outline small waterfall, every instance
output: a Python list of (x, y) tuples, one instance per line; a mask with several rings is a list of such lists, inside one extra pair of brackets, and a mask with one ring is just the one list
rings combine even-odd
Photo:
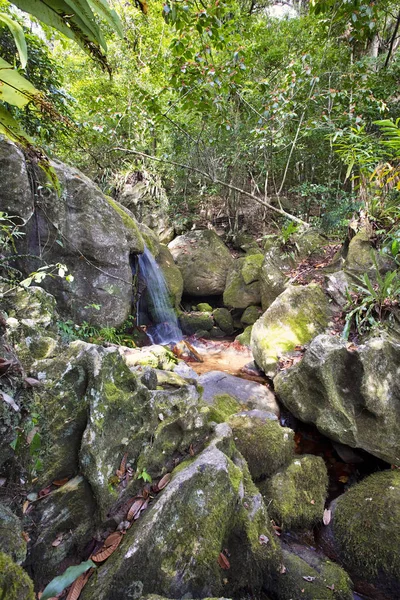
[(147, 333), (152, 343), (157, 344), (164, 344), (176, 343), (182, 340), (183, 335), (179, 326), (176, 314), (171, 304), (169, 293), (163, 273), (153, 256), (145, 245), (143, 254), (138, 256), (138, 275), (139, 281), (138, 285), (139, 297), (138, 315), (147, 314), (149, 325), (147, 329)]

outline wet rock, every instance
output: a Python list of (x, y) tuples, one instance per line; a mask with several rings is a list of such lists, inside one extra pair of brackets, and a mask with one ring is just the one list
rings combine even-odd
[(297, 528), (303, 529), (311, 528), (322, 520), (328, 484), (327, 470), (323, 459), (317, 456), (305, 455), (294, 458), (286, 468), (282, 469), (268, 480), (259, 485), (266, 503), (269, 507), (269, 515), (286, 530)]
[(331, 504), (332, 518), (328, 526), (323, 528), (321, 541), (325, 552), (330, 556), (345, 565), (359, 591), (369, 596), (380, 600), (384, 598), (396, 600), (400, 597), (400, 556), (399, 552), (400, 542), (400, 472), (396, 470), (374, 473), (350, 489)]
[(228, 249), (220, 238), (212, 230), (204, 230), (200, 231), (193, 231), (174, 239), (168, 246), (174, 259), (182, 274), (184, 283), (184, 292), (193, 296), (219, 295), (223, 293), (225, 286), (227, 273), (232, 263), (232, 258)]
[(126, 364), (130, 367), (135, 367), (139, 366), (156, 368), (164, 370), (174, 370), (178, 360), (174, 354), (166, 347), (159, 345), (152, 345), (143, 348), (133, 349), (122, 347), (120, 347), (120, 352), (123, 357)]
[(261, 266), (263, 259), (263, 255), (258, 254), (256, 255), (251, 255), (235, 260), (227, 276), (225, 289), (223, 295), (224, 305), (233, 308), (240, 308), (244, 309), (251, 305), (259, 304), (261, 299), (260, 296), (260, 282), (259, 284)]
[(400, 436), (398, 426), (400, 415), (398, 368), (400, 361), (400, 345), (381, 338), (371, 339), (364, 345), (354, 350), (348, 349), (345, 341), (331, 336), (321, 335), (312, 342), (301, 363), (277, 375), (274, 380), (275, 390), (284, 404), (296, 417), (305, 422), (314, 423), (321, 432), (334, 440), (355, 448), (360, 448), (392, 464), (400, 465)]
[(229, 335), (232, 335), (234, 331), (233, 319), (230, 311), (225, 308), (217, 308), (212, 313), (214, 320), (217, 326), (225, 333)]
[(283, 546), (282, 563), (271, 584), (270, 593), (274, 600), (318, 600), (353, 600), (352, 583), (346, 571), (338, 565), (331, 562), (324, 557), (316, 553), (313, 549), (292, 544)]
[(328, 324), (329, 312), (328, 300), (320, 287), (314, 284), (303, 286), (290, 286), (280, 295), (253, 326), (251, 337), (251, 347), (256, 363), (264, 370), (265, 374), (271, 377), (275, 375), (279, 357), (293, 350), (298, 345), (302, 345), (308, 342), (326, 328)]
[[(272, 534), (265, 507), (260, 496), (251, 484), (248, 475), (217, 447), (222, 443), (222, 438), (217, 439), (197, 457), (175, 469), (171, 482), (132, 528), (127, 533), (120, 547), (98, 571), (96, 578), (90, 579), (82, 594), (82, 600), (87, 600), (94, 597), (99, 600), (137, 598), (154, 593), (173, 598), (180, 598), (187, 594), (200, 598), (220, 596), (222, 591), (228, 596), (247, 586), (250, 576), (254, 590), (260, 589), (267, 574), (279, 564), (280, 551)], [(229, 549), (230, 570), (226, 571), (219, 566), (218, 559), (225, 547)], [(264, 544), (260, 544), (260, 536), (269, 541)]]
[(228, 422), (233, 432), (233, 436), (237, 447), (246, 460), (253, 479), (259, 479), (265, 476), (270, 476), (275, 473), (282, 467), (289, 463), (294, 453), (294, 432), (288, 428), (282, 427), (277, 420), (271, 419), (264, 419), (245, 412), (231, 416)]
[(143, 223), (138, 223), (139, 230), (145, 244), (153, 256), (157, 260), (161, 250), (161, 244), (159, 239), (155, 232)]
[(40, 587), (46, 585), (55, 576), (64, 570), (64, 561), (68, 558), (76, 559), (90, 540), (95, 530), (97, 524), (96, 515), (96, 505), (89, 485), (82, 476), (78, 476), (68, 482), (45, 497), (34, 505), (34, 509), (25, 519), (25, 525), (28, 529), (31, 539), (26, 563), (32, 574), (36, 586)]
[(22, 536), (22, 525), (20, 519), (6, 506), (0, 503), (0, 552), (3, 552), (11, 556), (11, 557), (17, 564), (21, 564), (25, 560), (27, 544)]
[(257, 306), (250, 306), (246, 308), (241, 317), (241, 322), (243, 326), (248, 326), (252, 325), (259, 319), (263, 312), (261, 308)]
[(227, 395), (234, 399), (239, 405), (268, 411), (279, 415), (279, 409), (274, 395), (268, 387), (254, 382), (243, 379), (218, 371), (211, 371), (200, 376), (198, 383), (203, 389), (202, 398), (205, 403), (210, 404), (214, 404), (219, 395)]
[(189, 313), (182, 313), (179, 317), (179, 322), (183, 333), (190, 336), (194, 334), (199, 331), (210, 331), (214, 326), (214, 322), (212, 317), (210, 313), (202, 312), (193, 312)]
[(211, 339), (221, 339), (225, 337), (226, 337), (227, 334), (218, 327), (212, 327), (212, 328), (210, 331), (210, 335)]
[(33, 583), (25, 571), (21, 567), (14, 563), (12, 559), (6, 554), (0, 552), (0, 596), (6, 600), (35, 600), (35, 596), (33, 588)]
[(243, 332), (237, 336), (236, 335), (235, 341), (237, 341), (241, 344), (246, 346), (250, 346), (251, 340), (251, 333), (254, 325), (250, 325), (245, 328)]

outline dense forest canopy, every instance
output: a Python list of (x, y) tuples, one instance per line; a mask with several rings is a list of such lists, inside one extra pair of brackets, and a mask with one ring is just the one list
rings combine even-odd
[[(286, 212), (308, 222), (318, 220), (328, 230), (340, 229), (364, 196), (378, 165), (396, 162), (398, 152), (382, 143), (382, 133), (375, 121), (398, 118), (399, 46), (399, 11), (398, 2), (322, 1), (292, 3), (289, 15), (283, 16), (282, 3), (233, 1), (112, 2), (118, 17), (107, 21), (98, 16), (105, 43), (90, 55), (74, 41), (2, 0), (1, 9), (25, 28), (28, 61), (24, 70), (18, 69), (43, 94), (41, 101), (10, 109), (32, 139), (48, 153), (77, 165), (90, 175), (110, 194), (128, 174), (144, 168), (167, 188), (176, 221), (189, 226), (201, 207), (221, 210), (230, 217), (233, 230), (240, 214), (253, 211), (254, 220), (281, 225)], [(18, 68), (19, 63), (13, 36), (4, 22), (0, 40), (3, 58)]]

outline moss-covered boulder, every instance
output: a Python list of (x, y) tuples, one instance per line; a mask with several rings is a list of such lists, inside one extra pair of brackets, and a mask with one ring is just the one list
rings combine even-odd
[(212, 315), (217, 326), (225, 333), (229, 335), (232, 335), (234, 331), (233, 319), (230, 311), (225, 308), (218, 308), (213, 311)]
[(82, 552), (93, 535), (98, 524), (96, 517), (96, 506), (90, 486), (82, 476), (77, 476), (33, 505), (33, 510), (25, 520), (25, 524), (31, 539), (27, 560), (33, 578), (37, 587), (45, 586), (55, 576), (64, 570), (64, 561), (68, 558), (76, 559)]
[(281, 567), (272, 579), (271, 586), (268, 590), (273, 600), (353, 600), (352, 583), (346, 571), (338, 565), (328, 560), (310, 548), (294, 545), (288, 546), (284, 545), (283, 550)]
[(225, 286), (227, 273), (232, 263), (232, 258), (228, 249), (216, 233), (210, 230), (202, 230), (200, 231), (193, 231), (174, 239), (168, 246), (174, 259), (182, 274), (184, 285), (184, 292), (192, 296), (222, 295)]
[(294, 261), (288, 256), (283, 253), (277, 242), (270, 242), (266, 248), (266, 251), (260, 272), (260, 291), (262, 308), (265, 311), (284, 290), (288, 282), (289, 272), (294, 267)]
[(125, 228), (127, 240), (130, 246), (132, 253), (138, 254), (144, 252), (144, 241), (139, 229), (139, 225), (131, 211), (117, 201), (106, 195), (106, 199), (110, 206), (121, 216)]
[(263, 494), (266, 503), (269, 507), (269, 515), (286, 530), (297, 528), (303, 529), (311, 528), (322, 520), (328, 484), (327, 470), (324, 461), (320, 456), (305, 455), (294, 459), (287, 467), (274, 474), (270, 479), (261, 484), (260, 488)]
[(206, 312), (199, 312), (195, 312), (187, 313), (181, 313), (179, 317), (179, 322), (183, 333), (187, 335), (192, 335), (198, 331), (210, 331), (214, 326), (214, 321), (211, 314)]
[(275, 374), (279, 357), (293, 350), (296, 346), (307, 343), (327, 327), (329, 318), (329, 307), (328, 300), (320, 287), (315, 284), (311, 284), (304, 286), (290, 286), (280, 295), (253, 326), (251, 338), (251, 348), (256, 362), (269, 377)]
[(165, 245), (161, 244), (158, 256), (157, 257), (157, 263), (160, 267), (164, 276), (170, 295), (172, 304), (175, 308), (179, 307), (182, 298), (183, 288), (183, 279), (180, 270), (176, 265), (170, 252)]
[(265, 476), (270, 476), (283, 466), (287, 465), (293, 456), (294, 450), (294, 434), (293, 430), (280, 426), (279, 421), (269, 418), (261, 418), (250, 413), (243, 412), (237, 415), (233, 415), (228, 422), (232, 430), (236, 446), (247, 461), (253, 479), (259, 479)]
[(0, 504), (0, 552), (8, 553), (16, 563), (21, 564), (25, 559), (27, 546), (22, 534), (23, 531), (21, 521), (7, 506)]
[(156, 233), (151, 229), (143, 223), (139, 223), (138, 225), (142, 237), (145, 244), (153, 256), (157, 259), (161, 249), (160, 241)]
[(21, 567), (14, 563), (12, 559), (6, 554), (0, 552), (0, 597), (6, 600), (35, 600), (35, 596), (33, 587), (33, 583), (25, 571)]
[(348, 349), (346, 342), (338, 338), (322, 334), (313, 340), (300, 363), (289, 369), (278, 374), (274, 380), (275, 390), (283, 403), (300, 420), (315, 424), (321, 432), (334, 440), (350, 446), (360, 448), (392, 464), (400, 465), (400, 434), (398, 426), (400, 418), (400, 392), (398, 374), (400, 359), (400, 345), (382, 338), (373, 338), (357, 349)]
[[(98, 571), (96, 577), (91, 578), (82, 593), (82, 600), (93, 598), (100, 600), (134, 598), (138, 599), (148, 594), (155, 593), (172, 598), (180, 598), (187, 594), (200, 598), (232, 595), (247, 587), (250, 578), (253, 590), (260, 590), (266, 577), (279, 566), (280, 551), (271, 529), (266, 510), (261, 498), (241, 464), (235, 465), (234, 447), (227, 440), (217, 439), (197, 457), (180, 465), (173, 474), (171, 482), (124, 537), (121, 546)], [(230, 570), (223, 570), (217, 561), (226, 547), (229, 553)], [(232, 451), (227, 453), (220, 449), (221, 444)]]
[(125, 362), (130, 368), (139, 367), (148, 367), (171, 371), (176, 367), (178, 360), (176, 356), (166, 347), (159, 345), (153, 345), (140, 348), (132, 348), (120, 347), (119, 351), (123, 357)]
[(323, 529), (322, 540), (325, 551), (344, 564), (354, 581), (357, 589), (364, 590), (369, 597), (395, 599), (400, 598), (400, 472), (396, 470), (375, 473), (351, 488), (331, 505), (332, 519), (328, 526)]
[(214, 405), (217, 398), (223, 395), (234, 399), (240, 406), (252, 409), (260, 409), (274, 414), (279, 416), (279, 408), (274, 394), (268, 387), (258, 383), (240, 378), (234, 376), (220, 371), (211, 371), (200, 376), (198, 382), (202, 390), (202, 400), (209, 405)]
[(239, 308), (244, 309), (251, 305), (260, 304), (260, 272), (263, 259), (263, 255), (258, 254), (256, 255), (251, 255), (235, 260), (227, 276), (226, 284), (223, 296), (224, 305), (233, 308)]
[(245, 328), (243, 332), (237, 336), (236, 335), (235, 341), (239, 342), (241, 344), (246, 346), (250, 346), (251, 340), (251, 333), (254, 325), (250, 325)]
[(290, 242), (295, 245), (297, 257), (301, 260), (319, 252), (323, 247), (327, 245), (328, 241), (327, 239), (321, 232), (314, 228), (310, 228), (296, 232), (290, 236)]
[(358, 282), (357, 278), (361, 276), (365, 273), (368, 273), (369, 277), (373, 279), (376, 277), (376, 268), (382, 273), (396, 268), (394, 261), (388, 255), (384, 256), (375, 249), (372, 239), (372, 233), (365, 228), (363, 228), (351, 239), (345, 260), (344, 266), (344, 270), (348, 276), (352, 278), (356, 277), (356, 281)]
[(242, 325), (246, 327), (252, 325), (259, 319), (262, 314), (262, 309), (258, 306), (250, 306), (245, 309), (245, 310), (242, 315), (240, 320), (241, 320)]
[(205, 302), (201, 302), (203, 303), (199, 303), (196, 307), (196, 310), (200, 312), (207, 312), (211, 313), (213, 310), (212, 306), (209, 304)]

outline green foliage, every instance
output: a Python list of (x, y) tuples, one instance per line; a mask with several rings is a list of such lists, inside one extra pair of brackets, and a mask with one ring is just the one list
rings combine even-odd
[(152, 477), (147, 473), (146, 468), (143, 468), (139, 475), (138, 474), (138, 479), (142, 479), (145, 483), (151, 483), (152, 481)]
[(81, 575), (91, 569), (96, 569), (96, 564), (90, 559), (87, 561), (81, 562), (80, 565), (68, 567), (63, 574), (54, 578), (45, 588), (41, 597), (44, 600), (48, 600), (53, 597), (58, 595), (68, 587)]
[(381, 326), (399, 304), (400, 286), (400, 276), (397, 270), (387, 272), (384, 276), (380, 275), (376, 261), (375, 262), (377, 283), (373, 283), (367, 273), (358, 278), (358, 283), (352, 286), (352, 291), (348, 293), (348, 302), (344, 310), (349, 310), (346, 315), (345, 322), (345, 327), (342, 335), (347, 340), (353, 325), (357, 332), (361, 335), (376, 327)]
[[(102, 345), (106, 343), (111, 344), (121, 345), (129, 347), (136, 347), (135, 343), (130, 334), (126, 333), (126, 329), (130, 327), (131, 323), (130, 319), (119, 328), (109, 327), (98, 327), (85, 321), (81, 325), (75, 324), (72, 320), (62, 321), (58, 321), (58, 326), (59, 332), (64, 341), (68, 342), (80, 339), (92, 343)], [(93, 305), (95, 310), (98, 305)]]
[(16, 455), (24, 466), (30, 482), (43, 468), (41, 457), (42, 439), (38, 426), (39, 422), (39, 415), (35, 413), (30, 413), (29, 417), (22, 422), (21, 426), (16, 426), (17, 435), (10, 444)]

